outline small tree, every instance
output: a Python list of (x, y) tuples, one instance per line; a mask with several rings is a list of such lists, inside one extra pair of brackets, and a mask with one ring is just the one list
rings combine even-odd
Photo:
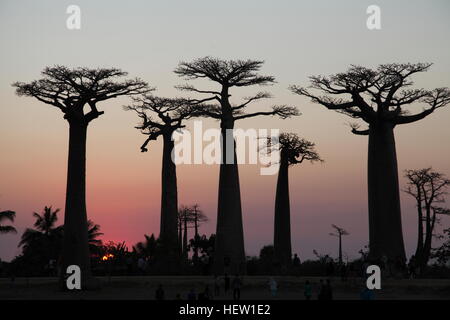
[(343, 261), (342, 256), (342, 236), (345, 236), (350, 234), (344, 229), (333, 224), (332, 223), (332, 227), (336, 230), (336, 233), (330, 233), (331, 237), (332, 236), (338, 237), (339, 241), (338, 257), (338, 261), (340, 265), (341, 265)]
[[(128, 74), (116, 68), (101, 68), (97, 69), (83, 68), (70, 69), (63, 66), (45, 67), (42, 73), (42, 78), (29, 83), (17, 82), (13, 84), (18, 95), (33, 97), (39, 101), (49, 105), (62, 112), (64, 119), (69, 123), (69, 145), (67, 183), (65, 211), (64, 228), (64, 239), (62, 261), (62, 270), (66, 270), (69, 265), (78, 265), (81, 269), (83, 289), (91, 278), (87, 229), (88, 231), (85, 194), (86, 170), (86, 147), (87, 129), (90, 122), (102, 115), (105, 111), (99, 111), (96, 105), (104, 101), (122, 96), (131, 96), (148, 92), (147, 84), (139, 79), (116, 81)], [(64, 271), (61, 275), (61, 284), (63, 284)], [(88, 112), (84, 111), (87, 106)]]
[(450, 185), (450, 180), (446, 178), (444, 174), (432, 170), (432, 167), (418, 170), (406, 170), (405, 176), (408, 180), (405, 192), (410, 195), (416, 200), (416, 204), (418, 216), (418, 240), (415, 255), (415, 259), (422, 273), (423, 272), (429, 260), (432, 246), (432, 241), (435, 229), (435, 225), (439, 222), (438, 215), (450, 215), (450, 210), (441, 207), (437, 204), (445, 202), (444, 196), (448, 194), (447, 190)]
[(244, 112), (250, 103), (264, 99), (269, 98), (271, 94), (260, 92), (251, 97), (246, 98), (244, 102), (234, 105), (230, 100), (232, 89), (257, 85), (269, 85), (275, 82), (274, 77), (259, 75), (258, 73), (264, 61), (250, 60), (225, 60), (209, 57), (205, 57), (189, 62), (181, 62), (175, 70), (176, 74), (188, 80), (207, 79), (215, 83), (219, 87), (215, 89), (199, 89), (191, 85), (184, 85), (177, 88), (186, 91), (206, 95), (206, 98), (192, 100), (196, 103), (213, 102), (218, 103), (202, 108), (200, 114), (220, 121), (222, 139), (221, 150), (222, 159), (220, 168), (216, 242), (214, 265), (214, 272), (218, 274), (223, 273), (226, 264), (230, 273), (240, 273), (245, 272), (245, 255), (238, 167), (236, 161), (235, 142), (230, 130), (234, 130), (235, 121), (260, 116), (277, 116), (284, 118), (299, 114), (296, 108), (285, 106), (273, 106), (272, 110), (249, 113)]
[[(359, 66), (351, 66), (347, 72), (335, 74), (328, 77), (320, 76), (311, 76), (311, 88), (319, 91), (318, 95), (302, 87), (292, 86), (291, 89), (294, 93), (311, 98), (313, 102), (356, 119), (360, 119), (368, 124), (368, 129), (360, 129), (359, 124), (351, 124), (353, 134), (369, 136), (368, 161), (368, 196), (369, 218), (369, 244), (371, 257), (378, 260), (384, 256), (395, 261), (406, 259), (405, 254), (402, 230), (396, 149), (394, 135), (394, 128), (399, 125), (412, 123), (420, 120), (428, 116), (438, 109), (447, 105), (450, 101), (450, 90), (446, 88), (438, 88), (433, 90), (417, 89), (411, 89), (412, 82), (411, 77), (415, 74), (427, 71), (431, 64), (424, 63), (412, 64), (394, 64), (380, 65), (376, 70)], [(420, 103), (426, 106), (423, 111), (415, 114), (408, 114), (406, 107), (414, 103)]]

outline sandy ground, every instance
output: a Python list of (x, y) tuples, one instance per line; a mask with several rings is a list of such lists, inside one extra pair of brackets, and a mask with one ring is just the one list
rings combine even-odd
[[(0, 279), (0, 300), (44, 299), (80, 299), (87, 300), (104, 299), (108, 300), (113, 299), (154, 300), (156, 287), (161, 283), (165, 291), (166, 299), (174, 299), (178, 293), (185, 300), (190, 289), (194, 288), (198, 294), (208, 284), (213, 293), (213, 281), (212, 277), (190, 276), (131, 276), (129, 277), (100, 277), (102, 288), (94, 291), (62, 292), (58, 290), (55, 278), (17, 278), (13, 285), (10, 279)], [(384, 279), (382, 283), (382, 289), (375, 292), (375, 300), (419, 300), (443, 299), (450, 300), (450, 279), (406, 279), (402, 280)], [(303, 291), (304, 281), (309, 280), (313, 285), (313, 298), (317, 300), (317, 291), (320, 278), (316, 277), (274, 277), (278, 283), (279, 289), (276, 297), (272, 297), (268, 287), (269, 277), (265, 276), (243, 277), (244, 283), (240, 300), (304, 300)], [(358, 300), (363, 284), (362, 279), (349, 279), (346, 283), (333, 277), (332, 281), (334, 300)], [(222, 286), (220, 295), (213, 299), (220, 300), (232, 300), (232, 293), (225, 294)]]

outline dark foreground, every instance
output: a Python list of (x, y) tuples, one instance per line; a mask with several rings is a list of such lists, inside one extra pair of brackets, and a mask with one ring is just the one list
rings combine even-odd
[[(102, 288), (94, 291), (60, 292), (56, 284), (56, 278), (16, 278), (13, 284), (10, 279), (0, 278), (0, 300), (28, 300), (32, 299), (45, 300), (49, 299), (104, 300), (155, 300), (155, 291), (160, 283), (163, 287), (166, 299), (173, 300), (179, 294), (184, 301), (192, 288), (198, 293), (203, 291), (208, 284), (212, 296), (214, 291), (214, 283), (212, 277), (190, 276), (138, 276), (124, 277), (100, 277)], [(381, 290), (377, 290), (375, 294), (375, 300), (437, 300), (450, 299), (450, 279), (404, 279), (400, 280), (383, 279)], [(269, 276), (251, 276), (243, 278), (243, 287), (241, 291), (241, 300), (304, 300), (303, 290), (305, 281), (309, 280), (313, 285), (313, 300), (317, 299), (318, 286), (320, 277), (274, 277), (278, 284), (278, 290), (276, 296), (272, 296), (268, 286)], [(334, 300), (359, 300), (364, 283), (361, 279), (355, 277), (344, 282), (337, 278), (331, 278)], [(219, 296), (214, 297), (215, 300), (233, 300), (231, 289), (226, 295), (222, 283)]]

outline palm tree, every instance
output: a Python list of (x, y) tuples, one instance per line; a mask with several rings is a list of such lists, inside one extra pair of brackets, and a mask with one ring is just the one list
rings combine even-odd
[[(10, 222), (14, 222), (15, 217), (16, 213), (13, 211), (8, 210), (4, 211), (0, 211), (0, 223), (5, 220), (9, 220)], [(8, 225), (0, 225), (0, 234), (13, 233), (17, 233), (17, 231), (15, 228), (15, 227)]]
[(61, 252), (63, 236), (63, 226), (55, 226), (58, 219), (57, 214), (60, 210), (60, 209), (53, 210), (51, 206), (49, 207), (46, 206), (43, 210), (41, 214), (34, 212), (32, 216), (36, 219), (34, 225), (35, 228), (27, 228), (22, 235), (19, 245), (23, 249), (22, 253), (25, 260), (31, 266), (30, 273), (42, 274), (45, 270), (45, 266), (49, 263), (50, 260), (57, 260)]
[(133, 247), (133, 251), (138, 254), (145, 257), (154, 257), (157, 247), (157, 241), (154, 235), (152, 234), (151, 236), (145, 235), (145, 241), (141, 242), (139, 242), (135, 245)]
[(104, 234), (100, 231), (100, 225), (96, 224), (91, 220), (88, 220), (88, 238), (89, 248), (91, 253), (98, 253), (102, 245), (102, 240), (98, 239), (96, 239)]
[[(53, 246), (60, 247), (60, 242), (62, 239), (62, 226), (54, 227), (58, 219), (57, 214), (61, 209), (52, 210), (51, 206), (49, 207), (45, 206), (41, 214), (34, 212), (33, 215), (36, 219), (34, 226), (36, 229), (27, 228), (23, 234), (18, 245), (23, 247), (25, 251), (32, 248), (37, 248), (38, 244), (40, 245), (44, 244), (52, 253), (56, 255), (55, 250), (49, 249)], [(55, 256), (51, 258), (57, 258)]]

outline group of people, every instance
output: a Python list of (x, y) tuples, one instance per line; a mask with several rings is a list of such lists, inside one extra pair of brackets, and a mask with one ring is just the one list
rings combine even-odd
[[(203, 301), (212, 300), (218, 297), (220, 297), (223, 291), (224, 297), (228, 296), (231, 291), (232, 293), (233, 300), (240, 300), (241, 296), (241, 290), (243, 283), (242, 279), (237, 273), (232, 279), (226, 274), (220, 279), (216, 274), (214, 277), (214, 284), (213, 282), (214, 290), (212, 294), (210, 290), (210, 285), (206, 285), (203, 291), (197, 293), (195, 288), (191, 288), (186, 295), (186, 300), (194, 300)], [(165, 292), (161, 283), (157, 288), (155, 292), (155, 300), (165, 300)], [(183, 300), (182, 294), (177, 293), (175, 299), (178, 300)]]

